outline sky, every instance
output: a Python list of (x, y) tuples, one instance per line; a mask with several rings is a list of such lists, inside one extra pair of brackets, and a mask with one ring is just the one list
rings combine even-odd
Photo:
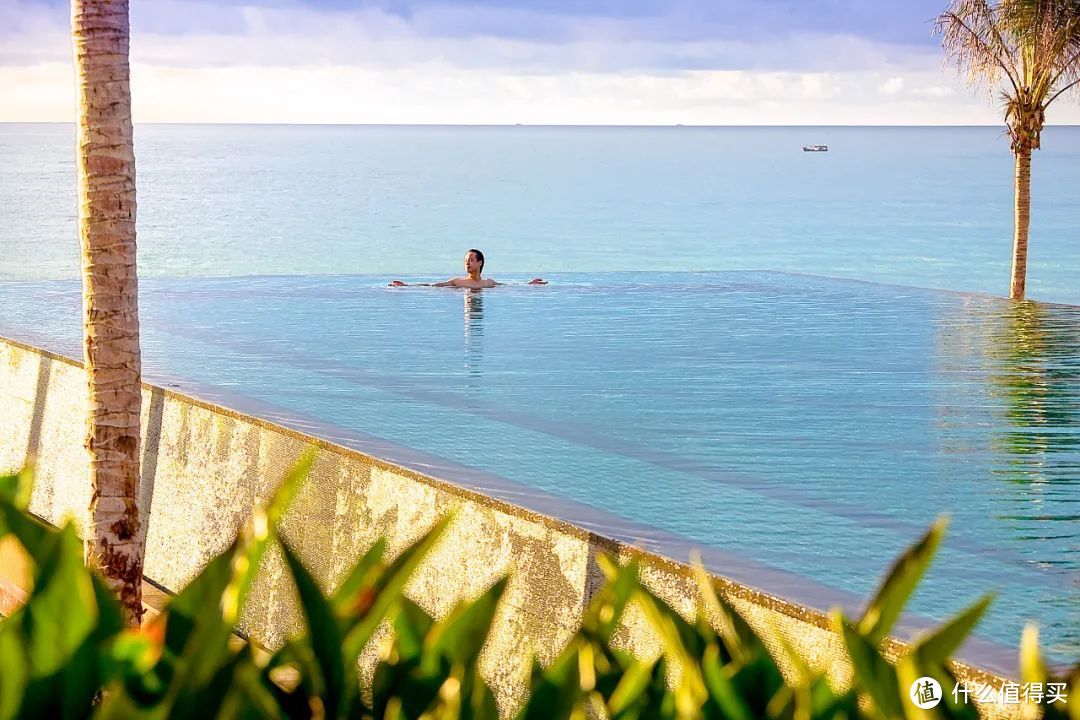
[[(932, 21), (945, 7), (941, 0), (131, 0), (132, 103), (135, 122), (718, 125), (1000, 125), (1001, 111), (986, 89), (970, 89), (953, 68), (945, 66)], [(0, 0), (0, 121), (73, 121), (74, 88), (67, 3), (54, 0)], [(1067, 99), (1050, 108), (1050, 123), (1080, 124), (1080, 105)]]

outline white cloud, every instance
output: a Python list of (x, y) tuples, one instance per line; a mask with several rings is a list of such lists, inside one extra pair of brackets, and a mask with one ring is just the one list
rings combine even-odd
[(954, 88), (938, 85), (933, 85), (924, 87), (917, 88), (912, 91), (915, 94), (933, 98), (943, 98), (951, 96), (955, 94)]
[[(447, 17), (422, 14), (409, 20), (371, 9), (339, 13), (301, 12), (287, 0), (273, 8), (168, 0), (145, 0), (132, 6), (136, 24), (146, 28), (132, 37), (134, 113), (139, 122), (429, 123), (676, 124), (999, 124), (999, 111), (982, 96), (965, 90), (955, 73), (940, 70), (940, 57), (850, 36), (796, 35), (759, 43), (741, 40), (670, 43), (633, 30), (632, 21), (593, 20), (557, 43), (493, 35), (435, 36), (429, 31)], [(74, 96), (67, 22), (63, 14), (0, 1), (0, 21), (19, 33), (0, 38), (0, 98), (0, 121), (71, 120)], [(1073, 104), (1053, 108), (1052, 122), (1080, 122), (1080, 111)], [(558, 36), (560, 28), (547, 28), (547, 35)]]
[(878, 93), (882, 95), (893, 96), (900, 94), (904, 88), (904, 77), (890, 77), (885, 82), (878, 86)]
[(6, 100), (0, 103), (0, 121), (12, 122), (73, 121), (75, 110), (75, 80), (73, 66), (69, 62), (37, 65), (26, 67), (0, 67), (0, 97)]
[[(417, 123), (476, 124), (491, 123), (582, 124), (999, 124), (999, 111), (982, 96), (932, 84), (941, 79), (934, 74), (886, 75), (878, 73), (786, 73), (743, 71), (699, 71), (660, 75), (644, 73), (591, 73), (525, 74), (485, 69), (460, 69), (446, 63), (435, 62), (388, 69), (327, 66), (316, 68), (271, 68), (252, 66), (178, 68), (141, 63), (133, 64), (133, 111), (137, 122)], [(0, 68), (0, 96), (16, 98), (16, 102), (0, 104), (0, 121), (68, 121), (74, 118), (74, 81), (70, 63), (52, 63), (22, 68)], [(879, 102), (878, 88), (899, 76), (911, 90), (891, 97), (888, 103)], [(1080, 121), (1080, 107), (1063, 105), (1053, 108), (1050, 120), (1060, 123)]]
[(838, 81), (839, 76), (835, 74), (808, 74), (800, 75), (799, 82), (800, 93), (803, 98), (812, 99), (823, 99), (834, 98), (840, 95), (841, 91)]

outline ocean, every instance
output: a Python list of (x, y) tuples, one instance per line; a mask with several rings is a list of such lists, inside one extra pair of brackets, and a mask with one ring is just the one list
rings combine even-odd
[[(773, 270), (999, 295), (1007, 294), (1012, 240), (1013, 160), (1001, 127), (806, 127), (728, 128), (277, 126), (137, 125), (136, 130), (139, 259), (141, 276), (202, 276), (420, 273), (443, 279), (459, 271), (464, 249), (478, 246), (487, 256), (486, 274), (630, 271)], [(73, 126), (58, 124), (0, 124), (0, 280), (76, 277), (78, 272)], [(1049, 127), (1034, 158), (1029, 298), (1080, 304), (1080, 229), (1075, 208), (1075, 188), (1080, 186), (1080, 127)], [(828, 153), (803, 153), (803, 144), (828, 143)]]

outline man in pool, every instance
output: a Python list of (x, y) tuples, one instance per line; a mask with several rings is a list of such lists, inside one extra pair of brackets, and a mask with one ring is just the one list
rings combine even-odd
[[(484, 264), (484, 255), (479, 249), (469, 249), (465, 255), (464, 266), (466, 277), (453, 278), (442, 282), (432, 283), (414, 283), (413, 285), (436, 287), (452, 287), (473, 289), (490, 288), (505, 284), (481, 277)], [(548, 282), (540, 278), (534, 278), (527, 283), (533, 285), (544, 285)], [(410, 285), (397, 279), (388, 284), (393, 287), (400, 287)]]

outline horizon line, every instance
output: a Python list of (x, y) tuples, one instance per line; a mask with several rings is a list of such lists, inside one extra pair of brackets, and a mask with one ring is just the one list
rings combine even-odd
[[(133, 125), (245, 126), (310, 127), (407, 127), (430, 128), (512, 128), (516, 127), (539, 128), (607, 128), (618, 129), (673, 128), (696, 129), (795, 128), (1001, 128), (1005, 123), (963, 124), (940, 124), (936, 123), (916, 124), (774, 124), (770, 123), (756, 124), (699, 124), (695, 123), (633, 124), (577, 123), (388, 123), (281, 122), (263, 121), (243, 122), (224, 121), (216, 122), (153, 121), (134, 121)], [(74, 120), (61, 121), (55, 120), (0, 120), (0, 125), (76, 125)], [(1080, 123), (1046, 123), (1045, 127), (1080, 127)]]

